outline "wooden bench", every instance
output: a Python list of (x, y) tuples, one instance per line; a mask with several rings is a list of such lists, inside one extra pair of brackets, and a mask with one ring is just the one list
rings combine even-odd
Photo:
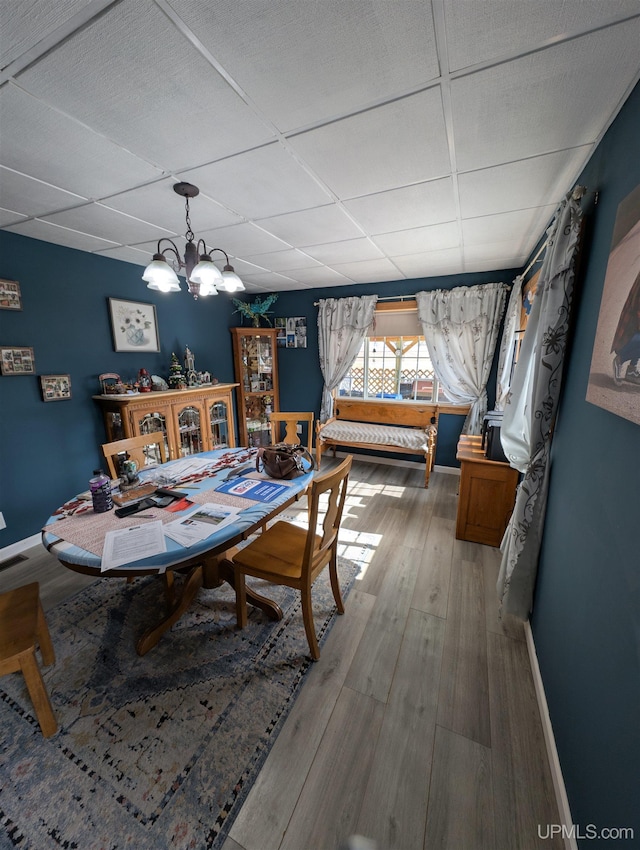
[(439, 405), (398, 401), (366, 400), (347, 398), (337, 398), (335, 402), (335, 415), (325, 423), (318, 422), (316, 428), (316, 461), (319, 469), (322, 452), (327, 447), (332, 446), (334, 454), (338, 446), (421, 455), (425, 457), (425, 488), (428, 487), (430, 475), (435, 459)]

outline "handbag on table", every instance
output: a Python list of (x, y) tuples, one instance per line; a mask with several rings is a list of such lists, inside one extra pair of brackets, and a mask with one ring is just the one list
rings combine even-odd
[[(276, 479), (289, 479), (295, 476), (315, 469), (315, 461), (306, 448), (301, 445), (294, 445), (282, 443), (259, 448), (256, 458), (256, 470)], [(307, 461), (310, 469), (305, 469), (303, 459)]]

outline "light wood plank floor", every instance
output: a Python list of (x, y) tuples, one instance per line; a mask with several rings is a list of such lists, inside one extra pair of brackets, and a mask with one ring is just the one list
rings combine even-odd
[[(494, 589), (501, 555), (497, 549), (455, 540), (458, 476), (434, 471), (428, 491), (422, 488), (423, 471), (390, 465), (354, 462), (341, 542), (342, 555), (364, 550), (367, 567), (347, 599), (345, 616), (338, 618), (248, 798), (232, 828), (223, 850), (332, 850), (356, 845), (355, 835), (367, 838), (377, 850), (562, 850), (562, 843), (538, 838), (538, 826), (559, 823), (522, 626), (514, 621), (500, 622)], [(41, 548), (26, 551), (29, 560), (0, 572), (0, 590), (38, 579), (45, 610), (91, 581), (64, 569)]]

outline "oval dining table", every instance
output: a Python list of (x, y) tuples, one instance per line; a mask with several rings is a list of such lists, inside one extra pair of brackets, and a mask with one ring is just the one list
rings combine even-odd
[[(164, 579), (168, 609), (155, 625), (146, 630), (136, 641), (136, 653), (143, 655), (156, 645), (162, 636), (187, 610), (201, 587), (217, 588), (225, 581), (235, 588), (233, 568), (229, 560), (237, 546), (304, 495), (314, 474), (310, 469), (287, 481), (276, 481), (256, 472), (256, 449), (235, 448), (214, 450), (141, 470), (140, 475), (142, 485), (168, 487), (185, 495), (183, 499), (166, 508), (150, 507), (125, 517), (117, 517), (113, 510), (98, 514), (93, 511), (91, 501), (78, 496), (65, 503), (49, 518), (42, 531), (42, 544), (66, 567), (80, 573), (100, 577), (127, 577), (161, 575)], [(208, 537), (187, 547), (165, 535), (166, 551), (104, 570), (102, 559), (106, 532), (134, 527), (150, 520), (159, 520), (165, 523), (185, 516), (196, 507), (208, 502), (232, 505), (239, 510), (230, 523), (212, 532)], [(282, 486), (270, 488), (269, 501), (259, 501), (219, 492), (216, 488), (239, 478), (265, 480)], [(247, 588), (247, 601), (264, 611), (272, 620), (282, 619), (282, 612), (275, 602)], [(184, 474), (187, 459), (201, 468)], [(173, 578), (176, 572), (183, 574), (184, 580), (176, 585)]]

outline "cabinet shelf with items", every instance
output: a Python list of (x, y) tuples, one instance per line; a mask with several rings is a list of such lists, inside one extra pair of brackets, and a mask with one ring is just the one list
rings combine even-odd
[(167, 454), (170, 459), (175, 459), (202, 451), (235, 446), (235, 432), (233, 406), (233, 391), (237, 384), (212, 384), (191, 389), (132, 394), (128, 396), (97, 395), (93, 397), (101, 408), (108, 442), (149, 433), (163, 432)]
[(239, 441), (242, 445), (253, 446), (267, 445), (271, 443), (270, 413), (279, 410), (279, 395), (277, 357), (277, 329), (259, 328), (231, 328), (233, 345), (235, 376), (238, 386), (237, 396)]

